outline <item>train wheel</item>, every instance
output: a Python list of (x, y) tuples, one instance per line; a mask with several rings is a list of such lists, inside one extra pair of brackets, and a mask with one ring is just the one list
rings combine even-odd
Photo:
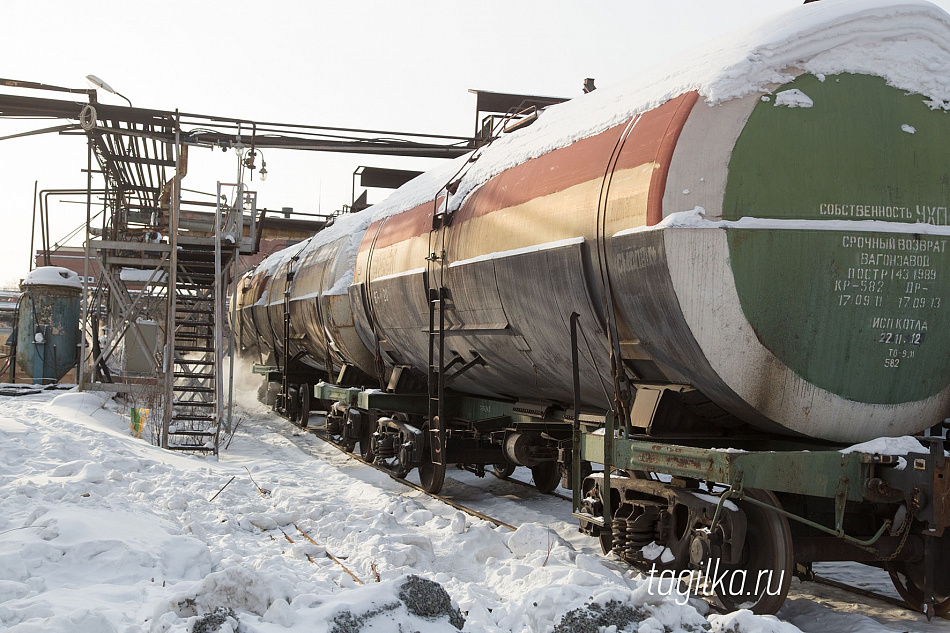
[(299, 407), (295, 417), (294, 423), (305, 430), (308, 426), (310, 414), (310, 403), (311, 399), (310, 395), (311, 389), (309, 384), (302, 384), (298, 386), (299, 398)]
[(425, 459), (425, 463), (419, 466), (420, 485), (429, 493), (436, 494), (440, 492), (444, 483), (446, 469), (444, 444), (446, 433), (445, 426), (436, 415), (433, 419), (433, 426), (426, 425), (423, 429), (430, 441), (430, 455), (442, 463), (438, 463)]
[(556, 489), (560, 481), (560, 471), (558, 467), (558, 462), (543, 462), (538, 465), (531, 468), (535, 486), (541, 493), (549, 493)]
[[(903, 561), (898, 561), (886, 563), (885, 568), (888, 572), (893, 583), (900, 596), (915, 610), (923, 611), (925, 596), (924, 564), (922, 560), (917, 562)], [(950, 539), (946, 534), (942, 537), (935, 539), (933, 551), (935, 572), (933, 593), (934, 611), (930, 616), (938, 616), (950, 613), (950, 576), (945, 571), (950, 565)]]
[(423, 489), (432, 494), (438, 494), (441, 490), (444, 483), (445, 469), (445, 465), (438, 465), (430, 462), (419, 466), (419, 471), (420, 483)]
[(492, 473), (497, 477), (503, 479), (509, 477), (514, 473), (516, 466), (508, 462), (492, 464)]
[(375, 430), (372, 425), (368, 424), (364, 419), (363, 428), (360, 434), (359, 442), (360, 452), (360, 456), (367, 462), (373, 462), (375, 457), (372, 448), (373, 434)]
[[(922, 572), (914, 571), (908, 572), (908, 566), (901, 563), (889, 563), (887, 567), (891, 580), (900, 596), (915, 610), (922, 611), (924, 606), (923, 577)], [(950, 613), (950, 596), (945, 592), (934, 597), (934, 615), (938, 616)], [(939, 590), (935, 589), (935, 593), (940, 594)]]
[[(747, 518), (748, 525), (740, 563), (734, 566), (722, 566), (712, 569), (714, 588), (717, 596), (727, 610), (749, 609), (758, 614), (774, 614), (784, 602), (789, 588), (794, 564), (793, 547), (791, 533), (786, 516), (746, 501), (736, 501), (737, 505)], [(745, 491), (746, 497), (780, 508), (780, 503), (773, 493), (763, 490), (749, 489)], [(716, 584), (716, 578), (722, 581)]]

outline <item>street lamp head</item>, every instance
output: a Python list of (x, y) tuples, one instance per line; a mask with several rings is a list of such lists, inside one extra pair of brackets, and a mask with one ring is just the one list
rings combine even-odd
[(102, 89), (110, 93), (115, 94), (115, 90), (104, 81), (96, 76), (91, 74), (85, 76), (87, 81), (93, 88)]
[(131, 101), (126, 97), (114, 89), (108, 84), (97, 76), (91, 74), (86, 76), (87, 82), (93, 87), (97, 89), (101, 89), (118, 96), (128, 102), (129, 107), (133, 107)]

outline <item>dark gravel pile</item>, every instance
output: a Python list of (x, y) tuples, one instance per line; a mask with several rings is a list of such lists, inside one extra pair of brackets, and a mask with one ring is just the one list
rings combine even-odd
[(617, 601), (612, 600), (603, 605), (595, 603), (570, 611), (564, 615), (560, 622), (554, 629), (554, 633), (599, 633), (605, 627), (613, 625), (617, 627), (616, 631), (625, 631), (630, 624), (634, 625), (630, 630), (635, 631), (639, 624), (649, 616), (645, 613)]
[(383, 614), (397, 610), (404, 605), (409, 614), (428, 620), (436, 620), (447, 617), (450, 624), (459, 630), (463, 628), (465, 621), (459, 609), (452, 605), (451, 599), (445, 590), (439, 583), (413, 575), (405, 578), (399, 587), (398, 594), (399, 602), (392, 603), (358, 614), (348, 611), (344, 611), (334, 616), (330, 633), (360, 633), (369, 621)]
[(194, 622), (190, 633), (216, 633), (220, 628), (229, 618), (236, 622), (238, 619), (235, 613), (231, 608), (219, 607), (212, 612), (204, 615)]
[(459, 609), (453, 607), (450, 597), (445, 590), (439, 583), (410, 574), (405, 580), (399, 590), (399, 598), (407, 607), (410, 613), (428, 619), (436, 619), (448, 616), (450, 624), (461, 631), (465, 621)]

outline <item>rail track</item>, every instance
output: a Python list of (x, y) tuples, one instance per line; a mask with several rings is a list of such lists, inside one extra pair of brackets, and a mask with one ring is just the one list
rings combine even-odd
[[(500, 477), (499, 480), (505, 481), (528, 488), (536, 490), (535, 486), (533, 484), (519, 480), (509, 476), (510, 477)], [(554, 491), (546, 493), (541, 493), (539, 490), (538, 493), (568, 501), (572, 501), (572, 498)]]
[[(822, 576), (817, 575), (813, 578), (813, 582), (845, 591), (852, 594), (877, 600), (915, 613), (919, 613), (911, 607), (902, 599), (872, 590), (854, 586)], [(941, 615), (937, 615), (935, 619), (950, 620), (950, 614), (945, 614)]]
[[(319, 427), (309, 427), (304, 429), (294, 425), (295, 430), (305, 431), (338, 450), (351, 459), (389, 475), (395, 481), (473, 517), (478, 518), (498, 526), (514, 531), (519, 527), (459, 502), (443, 494), (433, 493), (410, 481), (399, 477), (354, 453), (327, 437)], [(860, 597), (873, 599), (917, 614), (904, 600), (869, 589), (858, 587), (820, 575), (814, 575), (812, 582), (837, 589)], [(499, 480), (534, 490), (537, 494), (555, 497), (563, 500), (571, 501), (570, 497), (556, 492), (540, 493), (533, 484), (516, 479), (510, 476), (498, 477)], [(703, 599), (714, 609), (720, 612), (725, 612), (714, 599), (697, 596)], [(946, 614), (936, 617), (950, 621), (950, 615)]]
[(360, 456), (347, 450), (342, 446), (332, 441), (323, 434), (314, 429), (305, 429), (309, 432), (340, 451), (352, 459), (389, 475), (393, 480), (446, 504), (469, 515), (492, 523), (500, 527), (504, 527), (513, 531), (517, 529), (517, 527), (483, 513), (470, 507), (455, 501), (450, 498), (440, 494), (429, 492), (422, 487), (406, 479), (397, 477), (375, 464), (364, 459)]

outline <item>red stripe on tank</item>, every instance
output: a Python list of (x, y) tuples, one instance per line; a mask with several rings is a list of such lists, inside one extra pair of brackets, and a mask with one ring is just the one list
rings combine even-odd
[[(418, 236), (428, 234), (432, 227), (432, 218), (435, 205), (441, 202), (441, 197), (437, 203), (430, 201), (380, 221), (373, 222), (366, 231), (360, 246), (360, 252), (369, 250), (375, 240), (375, 248), (382, 248), (393, 245)], [(381, 231), (378, 230), (382, 222), (386, 222)]]
[[(610, 159), (628, 122), (624, 122), (596, 135), (578, 141), (511, 168), (495, 176), (476, 190), (457, 213), (454, 222), (458, 223), (524, 203), (539, 197), (559, 192), (575, 185), (604, 177)], [(677, 97), (642, 115), (625, 143), (614, 169), (627, 169), (655, 161), (659, 166), (651, 180), (651, 188), (648, 198), (648, 225), (660, 222), (662, 199), (673, 151), (685, 121), (698, 95), (692, 92)], [(430, 232), (434, 203), (430, 201), (388, 218), (377, 237), (378, 222), (371, 224), (359, 248), (361, 252), (369, 250), (375, 239), (375, 247), (384, 248)]]
[(661, 139), (655, 160), (658, 166), (652, 175), (647, 204), (647, 225), (652, 226), (662, 221), (662, 204), (673, 154), (679, 137), (690, 113), (698, 98), (698, 92), (690, 92), (670, 102), (677, 105), (670, 118), (665, 131)]

